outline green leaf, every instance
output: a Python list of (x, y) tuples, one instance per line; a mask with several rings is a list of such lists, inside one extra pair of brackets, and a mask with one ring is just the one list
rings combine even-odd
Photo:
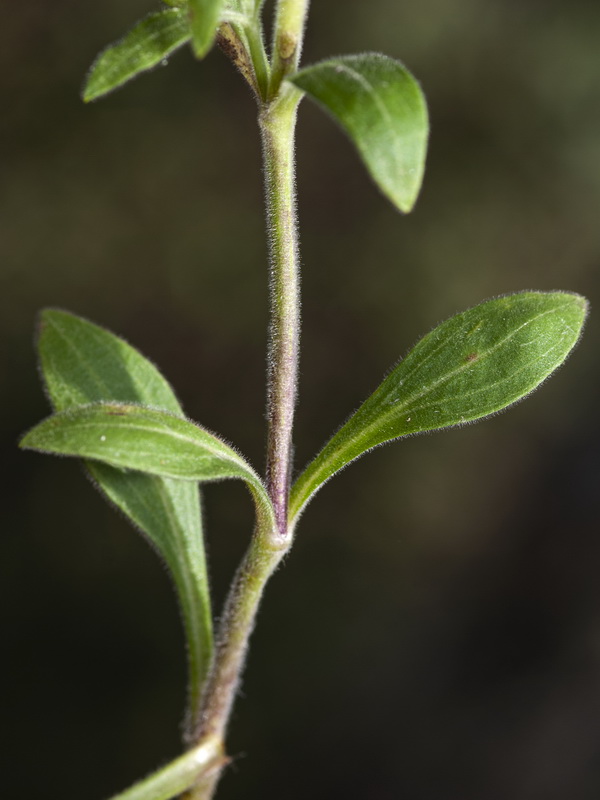
[(171, 8), (151, 14), (136, 24), (122, 40), (106, 48), (98, 57), (91, 68), (83, 92), (83, 101), (88, 102), (108, 93), (131, 79), (137, 75), (158, 65), (174, 51), (190, 40), (191, 34), (187, 10)]
[(39, 338), (38, 345), (44, 379), (54, 408), (59, 411), (100, 401), (130, 402), (150, 405), (183, 417), (183, 411), (170, 385), (153, 364), (124, 340), (105, 329), (73, 314), (55, 309), (46, 309), (40, 314)]
[(455, 316), (443, 323), (422, 339), (328, 443), (296, 482), (292, 490), (290, 515), (293, 520), (324, 482), (349, 463), (374, 447), (402, 436), (465, 423), (492, 414), (525, 397), (550, 375), (565, 359), (579, 338), (587, 311), (587, 301), (579, 295), (559, 292), (545, 293), (525, 292), (489, 301)]
[(271, 507), (262, 483), (256, 474), (238, 453), (216, 436), (200, 426), (164, 411), (123, 403), (94, 403), (54, 415), (41, 422), (22, 439), (21, 447), (57, 454), (96, 460), (120, 469), (131, 470), (174, 479), (208, 482), (228, 478), (240, 478), (246, 481), (256, 500), (259, 512), (271, 514)]
[(334, 58), (306, 68), (293, 75), (290, 80), (330, 113), (346, 132), (355, 145), (371, 176), (382, 192), (403, 212), (408, 213), (415, 204), (423, 180), (428, 134), (428, 119), (426, 103), (418, 83), (400, 62), (380, 54), (370, 53)]
[(202, 687), (210, 664), (213, 647), (211, 606), (202, 527), (200, 496), (197, 484), (157, 477), (135, 472), (123, 472), (105, 464), (88, 461), (86, 465), (95, 482), (101, 490), (148, 538), (168, 566), (172, 575), (181, 609), (186, 637), (188, 660), (188, 715), (191, 719), (199, 709)]
[[(173, 576), (182, 610), (188, 645), (190, 696), (190, 708), (195, 709), (199, 701), (199, 693), (212, 653), (212, 623), (201, 519), (198, 486), (193, 483), (122, 471), (98, 462), (88, 462), (87, 466), (100, 490), (142, 531), (166, 562)], [(53, 407), (60, 412), (98, 401), (135, 402), (162, 408), (183, 418), (183, 412), (170, 386), (154, 365), (123, 340), (104, 329), (74, 315), (59, 310), (45, 310), (41, 316), (39, 347), (42, 372)]]
[(212, 47), (215, 39), (222, 12), (225, 6), (225, 0), (189, 0), (190, 20), (192, 36), (192, 45), (195, 55), (199, 58), (204, 57)]
[(86, 406), (79, 406), (66, 412), (56, 414), (40, 423), (22, 439), (22, 447), (58, 454), (97, 460), (121, 469), (135, 470), (150, 474), (182, 480), (209, 481), (238, 477), (254, 481), (255, 477), (250, 468), (237, 453), (214, 435), (186, 420), (163, 411), (122, 403), (93, 403)]

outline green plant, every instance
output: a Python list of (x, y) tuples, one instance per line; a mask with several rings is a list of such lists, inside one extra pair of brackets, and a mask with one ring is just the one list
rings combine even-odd
[[(299, 331), (298, 282), (293, 143), (296, 112), (304, 93), (322, 105), (346, 130), (379, 188), (403, 213), (412, 210), (422, 181), (428, 131), (426, 105), (418, 85), (402, 64), (377, 54), (341, 57), (298, 70), (308, 0), (278, 0), (270, 57), (264, 48), (260, 0), (189, 0), (150, 15), (118, 44), (103, 52), (92, 69), (83, 95), (86, 100), (95, 99), (156, 64), (189, 40), (196, 55), (202, 57), (216, 40), (250, 86), (257, 100), (265, 168), (272, 283), (269, 387), (268, 460), (264, 481), (233, 448), (205, 429), (186, 420), (172, 390), (154, 366), (118, 337), (71, 314), (52, 310), (42, 314), (39, 347), (44, 379), (56, 413), (25, 436), (23, 447), (83, 458), (99, 487), (153, 543), (171, 569), (183, 611), (189, 651), (189, 693), (186, 730), (187, 751), (181, 758), (118, 797), (151, 800), (185, 793), (190, 799), (211, 798), (226, 760), (223, 740), (258, 605), (266, 582), (291, 545), (298, 518), (317, 490), (340, 469), (373, 447), (402, 436), (468, 422), (495, 412), (527, 395), (563, 361), (578, 339), (587, 309), (584, 298), (568, 293), (523, 293), (492, 300), (451, 318), (422, 339), (289, 487)], [(234, 579), (214, 647), (197, 484), (226, 478), (242, 478), (256, 503), (256, 524), (249, 550)]]

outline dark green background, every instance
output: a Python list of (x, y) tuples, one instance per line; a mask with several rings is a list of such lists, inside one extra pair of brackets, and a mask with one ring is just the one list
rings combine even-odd
[[(259, 147), (251, 95), (218, 51), (198, 65), (186, 52), (108, 99), (84, 108), (77, 95), (95, 53), (153, 7), (144, 0), (30, 0), (3, 8), (0, 32), (0, 265), (3, 488), (1, 586), (3, 797), (20, 799), (102, 800), (178, 752), (185, 664), (178, 612), (167, 576), (146, 544), (97, 496), (75, 463), (16, 451), (17, 436), (48, 412), (37, 377), (32, 335), (37, 309), (52, 304), (79, 313), (123, 335), (157, 363), (175, 386), (188, 414), (233, 442), (259, 468), (263, 463), (267, 278)], [(463, 429), (410, 439), (371, 454), (326, 487), (303, 517), (296, 548), (269, 587), (228, 743), (235, 760), (222, 786), (222, 800), (396, 800), (595, 800), (600, 794), (599, 322), (593, 311), (583, 342), (565, 368), (531, 399), (499, 417)], [(304, 63), (348, 51), (380, 50), (402, 59), (422, 82), (431, 108), (432, 136), (424, 189), (414, 214), (402, 218), (377, 194), (341, 133), (315, 108), (302, 103), (298, 134), (304, 335), (297, 431), (297, 466), (305, 462), (416, 339), (439, 321), (487, 297), (521, 289), (568, 289), (598, 297), (600, 256), (600, 4), (594, 0), (313, 0)], [(212, 581), (219, 602), (251, 530), (250, 502), (239, 485), (221, 484), (205, 491)]]

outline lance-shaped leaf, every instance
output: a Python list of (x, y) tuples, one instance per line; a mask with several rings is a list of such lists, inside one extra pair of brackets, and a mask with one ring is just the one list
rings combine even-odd
[(225, 6), (225, 0), (189, 0), (190, 21), (192, 36), (192, 45), (195, 55), (199, 58), (204, 57), (210, 50), (215, 40), (218, 26), (221, 19), (221, 14)]
[(95, 460), (125, 470), (132, 470), (173, 479), (206, 482), (231, 478), (242, 478), (248, 485), (254, 498), (259, 516), (272, 517), (272, 508), (262, 483), (254, 471), (238, 453), (216, 436), (198, 425), (167, 412), (124, 403), (94, 403), (53, 415), (40, 423), (25, 435), (21, 442), (22, 447), (40, 451)]
[(355, 145), (371, 176), (382, 192), (403, 212), (408, 213), (415, 204), (423, 180), (428, 134), (428, 119), (426, 103), (418, 83), (400, 62), (380, 54), (369, 53), (335, 58), (304, 68), (289, 79), (330, 113), (346, 132)]
[[(181, 606), (188, 644), (190, 712), (198, 708), (200, 690), (212, 653), (212, 622), (198, 490), (197, 484), (119, 470), (99, 462), (88, 462), (87, 466), (98, 487), (146, 536), (166, 562), (173, 577)], [(47, 310), (42, 313), (38, 346), (43, 376), (54, 410), (62, 411), (97, 401), (135, 402), (165, 409), (183, 418), (183, 412), (169, 384), (153, 364), (123, 340), (106, 330), (74, 315), (59, 310)]]
[(587, 311), (587, 301), (579, 295), (559, 292), (546, 293), (524, 292), (486, 302), (449, 319), (423, 338), (336, 434), (297, 480), (292, 491), (290, 515), (293, 520), (324, 482), (350, 462), (374, 447), (402, 436), (465, 423), (492, 414), (525, 397), (552, 373), (565, 359), (579, 338)]
[(158, 65), (174, 51), (190, 40), (191, 34), (188, 14), (185, 9), (171, 8), (150, 14), (135, 25), (122, 40), (106, 48), (98, 57), (90, 69), (83, 92), (83, 101), (88, 102), (108, 93), (131, 79), (137, 75)]

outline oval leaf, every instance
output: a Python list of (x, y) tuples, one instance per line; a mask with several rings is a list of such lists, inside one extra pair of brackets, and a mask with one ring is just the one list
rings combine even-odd
[(587, 301), (579, 295), (559, 292), (547, 293), (527, 292), (499, 298), (482, 304), (447, 320), (422, 339), (330, 441), (293, 486), (290, 515), (295, 518), (321, 485), (347, 464), (372, 448), (402, 436), (469, 422), (494, 413), (519, 400), (532, 391), (562, 363), (579, 338), (587, 311)]
[[(212, 654), (212, 618), (202, 529), (198, 486), (194, 483), (123, 471), (99, 462), (88, 462), (87, 466), (98, 488), (142, 531), (165, 560), (173, 577), (182, 611), (188, 646), (190, 714), (198, 708), (200, 691)], [(183, 418), (183, 412), (169, 384), (154, 365), (121, 338), (86, 320), (63, 311), (47, 310), (42, 313), (38, 345), (42, 373), (54, 410), (62, 411), (97, 401), (131, 402), (162, 408)]]
[(383, 193), (403, 212), (408, 213), (415, 204), (423, 180), (428, 134), (428, 119), (426, 103), (418, 83), (400, 62), (380, 54), (369, 53), (335, 58), (303, 69), (289, 79), (325, 108), (344, 129), (355, 145), (371, 176)]
[(210, 50), (215, 40), (218, 26), (221, 19), (221, 14), (225, 4), (225, 0), (189, 0), (190, 20), (192, 39), (192, 45), (195, 55), (199, 58), (204, 57)]
[(137, 75), (158, 65), (174, 51), (191, 39), (191, 33), (187, 11), (177, 8), (172, 8), (151, 14), (136, 24), (122, 40), (106, 48), (98, 57), (91, 68), (83, 92), (83, 101), (89, 102), (119, 87)]

